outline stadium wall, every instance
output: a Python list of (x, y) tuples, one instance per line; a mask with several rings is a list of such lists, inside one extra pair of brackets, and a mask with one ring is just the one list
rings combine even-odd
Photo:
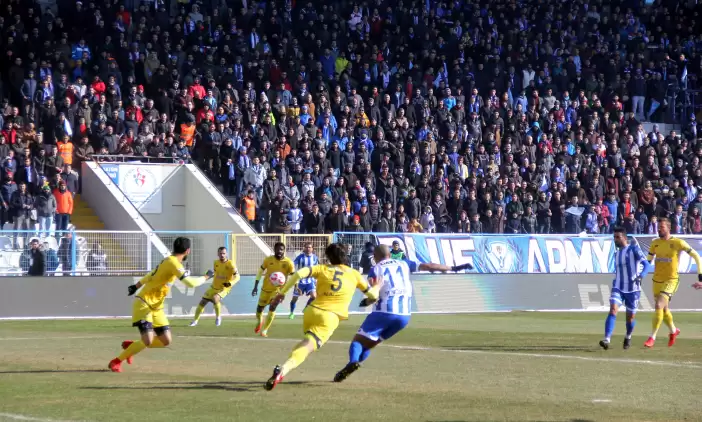
[[(480, 274), (465, 274), (443, 275), (418, 274), (413, 277), (414, 285), (413, 311), (425, 313), (451, 313), (529, 311), (603, 311), (609, 307), (611, 276), (595, 274), (586, 278), (551, 274), (532, 275)], [(55, 278), (23, 277), (0, 277), (0, 319), (11, 319), (129, 317), (132, 298), (126, 295), (126, 287), (137, 279), (130, 277), (59, 277)], [(245, 276), (223, 301), (223, 315), (250, 315), (254, 312), (258, 298), (250, 295), (254, 277)], [(168, 314), (175, 317), (191, 316), (208, 285), (190, 289), (177, 281), (166, 303)], [(688, 281), (684, 276), (679, 292), (671, 303), (672, 310), (701, 310), (702, 294), (691, 291), (688, 285), (693, 281), (691, 275)], [(640, 300), (640, 310), (651, 310), (650, 276)], [(351, 312), (363, 313), (369, 310), (356, 307), (363, 296), (358, 292), (351, 306)], [(288, 311), (287, 299), (280, 309)]]
[[(351, 244), (356, 252), (361, 251), (365, 242), (390, 245), (397, 240), (410, 259), (420, 262), (433, 262), (448, 265), (472, 264), (475, 268), (475, 272), (483, 274), (552, 274), (613, 273), (615, 247), (612, 235), (579, 236), (567, 235), (490, 235), (432, 234), (371, 233), (334, 233), (334, 241)], [(680, 254), (679, 271), (684, 274), (697, 272), (695, 262), (686, 254)], [(686, 241), (702, 255), (702, 236), (678, 236)], [(634, 236), (642, 249), (646, 253), (654, 236)]]

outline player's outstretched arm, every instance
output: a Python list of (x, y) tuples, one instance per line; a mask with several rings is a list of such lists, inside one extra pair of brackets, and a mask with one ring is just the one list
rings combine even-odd
[(142, 281), (140, 281), (136, 283), (136, 284), (128, 286), (128, 296), (131, 296), (135, 294), (143, 285), (141, 282)]
[(420, 271), (443, 272), (447, 272), (451, 271), (456, 272), (466, 270), (466, 269), (470, 270), (474, 269), (472, 265), (468, 263), (462, 264), (463, 265), (449, 266), (440, 264), (430, 263), (418, 263), (418, 270)]
[(192, 288), (197, 287), (205, 283), (209, 278), (210, 277), (202, 276), (195, 277), (188, 276), (181, 278), (181, 281), (187, 286)]

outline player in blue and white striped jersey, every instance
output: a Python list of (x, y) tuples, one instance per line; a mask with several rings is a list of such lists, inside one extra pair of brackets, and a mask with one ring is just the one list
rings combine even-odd
[(374, 305), (373, 311), (367, 317), (354, 337), (349, 349), (349, 363), (335, 375), (334, 382), (341, 382), (354, 372), (360, 368), (360, 363), (368, 358), (372, 349), (383, 341), (391, 338), (407, 326), (410, 320), (413, 289), (410, 274), (417, 271), (460, 271), (473, 268), (469, 263), (452, 267), (444, 265), (431, 263), (417, 263), (407, 259), (401, 260), (392, 259), (390, 250), (386, 245), (380, 245), (375, 247), (374, 256), (376, 264), (372, 267), (368, 275), (369, 285), (374, 286), (380, 284), (379, 297), (374, 304), (365, 299), (361, 302), (361, 306)]
[(635, 326), (635, 316), (638, 307), (641, 290), (641, 282), (651, 269), (651, 264), (646, 260), (643, 252), (635, 239), (629, 242), (624, 228), (617, 226), (614, 230), (614, 242), (617, 249), (614, 258), (615, 272), (610, 299), (610, 310), (605, 322), (605, 337), (599, 344), (605, 351), (609, 348), (611, 336), (615, 326), (618, 309), (623, 303), (626, 307), (626, 335), (623, 345), (623, 349), (629, 349), (631, 341), (631, 336)]
[[(316, 280), (312, 277), (307, 277), (300, 280), (294, 290), (292, 299), (290, 305), (290, 310), (289, 319), (294, 319), (294, 313), (299, 296), (304, 295), (309, 297), (307, 304), (308, 306), (316, 297)], [(299, 270), (306, 267), (311, 267), (319, 264), (319, 260), (317, 256), (314, 252), (313, 246), (311, 242), (306, 242), (303, 247), (303, 252), (296, 257), (293, 262), (294, 262), (296, 270)]]

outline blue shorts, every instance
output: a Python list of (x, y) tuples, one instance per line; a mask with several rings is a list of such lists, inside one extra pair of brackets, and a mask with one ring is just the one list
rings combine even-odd
[(293, 295), (294, 297), (305, 296), (309, 296), (311, 293), (316, 291), (316, 285), (313, 281), (312, 283), (300, 284), (298, 283), (297, 287), (294, 290)]
[(619, 306), (623, 304), (626, 306), (626, 311), (632, 313), (636, 313), (638, 308), (641, 291), (638, 291), (626, 293), (622, 293), (619, 289), (613, 288), (611, 292), (610, 299), (610, 304), (615, 304)]
[(383, 341), (391, 338), (407, 326), (410, 320), (411, 315), (400, 315), (378, 312), (372, 312), (363, 322), (358, 332), (361, 335), (373, 341)]

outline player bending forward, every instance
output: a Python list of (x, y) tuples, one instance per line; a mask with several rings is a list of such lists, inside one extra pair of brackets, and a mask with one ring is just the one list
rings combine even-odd
[(629, 349), (631, 341), (631, 337), (635, 326), (635, 317), (641, 292), (641, 281), (648, 274), (652, 267), (650, 263), (646, 260), (642, 251), (635, 239), (629, 244), (625, 229), (621, 227), (614, 227), (614, 244), (617, 248), (614, 260), (615, 272), (610, 299), (610, 310), (605, 322), (605, 335), (603, 340), (598, 343), (605, 351), (609, 348), (611, 336), (615, 326), (617, 313), (620, 306), (624, 304), (626, 308), (626, 334), (623, 345), (623, 349)]
[(655, 299), (655, 313), (652, 322), (652, 334), (643, 345), (648, 348), (652, 348), (655, 344), (656, 336), (662, 321), (664, 320), (670, 331), (668, 345), (672, 347), (681, 331), (675, 327), (672, 314), (669, 308), (669, 303), (679, 286), (679, 275), (678, 268), (680, 252), (686, 252), (696, 263), (699, 281), (702, 281), (702, 267), (700, 263), (700, 257), (696, 251), (692, 249), (688, 243), (681, 239), (670, 236), (670, 220), (661, 217), (658, 226), (659, 238), (652, 241), (648, 256), (649, 261), (655, 260), (655, 266), (653, 276), (653, 292)]
[[(301, 278), (293, 292), (293, 297), (290, 304), (290, 310), (289, 319), (294, 319), (294, 313), (299, 296), (305, 295), (309, 297), (307, 304), (308, 306), (316, 297), (316, 281), (313, 277)], [(313, 246), (311, 242), (306, 242), (304, 245), (304, 251), (294, 259), (294, 263), (297, 270), (307, 267), (311, 267), (319, 264), (319, 260), (317, 256), (314, 252)]]
[(361, 302), (361, 306), (367, 306), (375, 302), (374, 309), (363, 322), (358, 332), (354, 337), (349, 349), (349, 363), (335, 375), (334, 382), (341, 382), (354, 372), (360, 368), (362, 362), (368, 358), (372, 349), (382, 342), (391, 338), (407, 326), (411, 316), (411, 307), (413, 288), (409, 274), (418, 271), (460, 271), (473, 268), (470, 264), (466, 264), (450, 267), (445, 265), (430, 263), (416, 263), (405, 258), (401, 260), (391, 258), (392, 251), (385, 245), (375, 246), (374, 258), (377, 263), (371, 270), (368, 276), (369, 284), (379, 289), (379, 296), (378, 301), (365, 299)]
[(217, 249), (218, 259), (214, 261), (214, 279), (210, 287), (205, 293), (196, 309), (194, 318), (190, 325), (192, 327), (197, 325), (201, 315), (208, 302), (212, 302), (216, 317), (214, 325), (220, 326), (222, 321), (221, 314), (221, 302), (230, 292), (233, 286), (239, 281), (240, 277), (234, 263), (227, 257), (227, 251), (225, 247), (221, 247)]
[[(281, 242), (277, 242), (274, 246), (274, 255), (265, 258), (256, 276), (255, 284), (251, 295), (255, 297), (258, 293), (258, 286), (264, 271), (265, 275), (256, 311), (257, 325), (255, 329), (255, 333), (259, 333), (263, 337), (267, 337), (268, 330), (272, 324), (275, 317), (275, 312), (277, 307), (280, 302), (274, 304), (272, 301), (278, 294), (281, 289), (270, 282), (270, 277), (273, 273), (280, 272), (287, 277), (294, 272), (294, 265), (291, 259), (285, 256), (285, 245)], [(262, 313), (266, 306), (270, 307), (266, 318), (265, 325), (263, 325)]]
[(132, 297), (140, 288), (141, 290), (133, 302), (132, 325), (138, 328), (142, 340), (132, 341), (126, 341), (122, 343), (123, 352), (116, 358), (109, 362), (108, 368), (113, 372), (122, 372), (121, 363), (126, 360), (131, 365), (133, 356), (147, 348), (163, 348), (171, 344), (172, 338), (169, 327), (169, 323), (164, 310), (164, 302), (174, 282), (179, 280), (189, 287), (197, 287), (213, 276), (210, 270), (204, 277), (188, 277), (183, 264), (190, 252), (190, 239), (179, 237), (174, 241), (172, 255), (166, 258), (152, 271), (135, 284), (128, 287), (128, 295)]
[(284, 299), (285, 293), (294, 287), (301, 278), (314, 277), (317, 281), (317, 299), (304, 310), (303, 323), (304, 339), (296, 345), (287, 361), (282, 365), (275, 366), (273, 373), (265, 385), (265, 390), (272, 390), (292, 370), (299, 366), (310, 354), (323, 346), (330, 338), (342, 320), (348, 319), (348, 309), (356, 289), (361, 290), (371, 301), (377, 299), (378, 287), (371, 288), (358, 271), (349, 267), (346, 249), (341, 244), (333, 243), (326, 247), (325, 254), (329, 264), (303, 268), (294, 273), (287, 281), (272, 303), (279, 304)]

